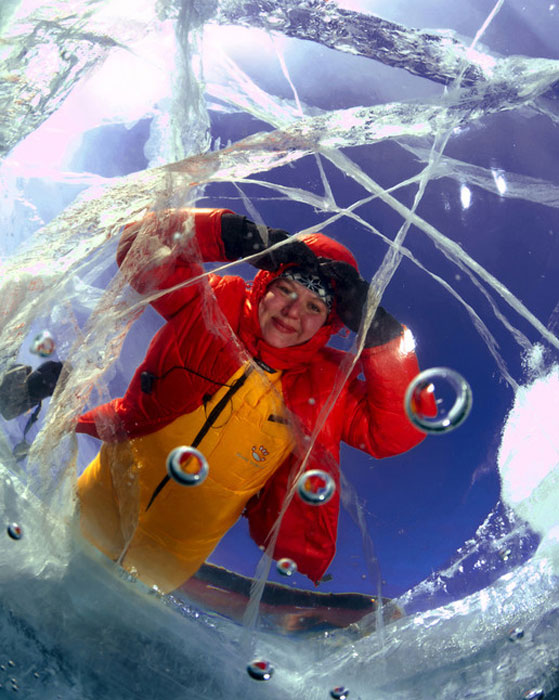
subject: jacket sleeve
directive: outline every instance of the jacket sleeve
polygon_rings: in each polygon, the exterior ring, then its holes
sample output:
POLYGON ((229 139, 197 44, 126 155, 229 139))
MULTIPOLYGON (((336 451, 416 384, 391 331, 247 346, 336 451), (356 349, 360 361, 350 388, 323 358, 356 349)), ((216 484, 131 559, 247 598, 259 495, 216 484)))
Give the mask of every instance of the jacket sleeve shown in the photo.
MULTIPOLYGON (((413 336, 405 326, 402 335, 381 346, 365 349, 361 356, 361 364, 365 380, 354 379, 349 385, 344 410, 345 419, 342 438, 345 442, 378 458, 392 456, 409 450, 424 439, 425 434, 414 427, 407 417, 404 404, 405 393, 410 383, 420 371, 413 347, 413 336)), ((433 395, 424 393, 421 398, 423 412, 427 415, 437 415, 433 395)))
POLYGON ((227 261, 221 235, 221 218, 224 213, 233 213, 225 209, 172 209, 150 214, 140 221, 128 225, 124 229, 118 246, 116 260, 131 286, 143 295, 156 294, 151 304, 167 320, 198 294, 205 280, 202 262, 227 261), (172 290, 157 297, 157 291, 172 290), (191 279, 193 283, 176 288, 191 279))

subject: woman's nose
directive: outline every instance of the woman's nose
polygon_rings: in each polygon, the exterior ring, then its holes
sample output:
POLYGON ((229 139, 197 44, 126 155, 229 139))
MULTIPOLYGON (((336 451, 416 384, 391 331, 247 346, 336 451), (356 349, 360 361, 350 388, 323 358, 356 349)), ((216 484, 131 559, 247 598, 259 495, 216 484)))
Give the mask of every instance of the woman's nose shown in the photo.
POLYGON ((291 317, 297 317, 299 314, 299 299, 295 298, 288 300, 283 307, 282 310, 283 315, 291 317))

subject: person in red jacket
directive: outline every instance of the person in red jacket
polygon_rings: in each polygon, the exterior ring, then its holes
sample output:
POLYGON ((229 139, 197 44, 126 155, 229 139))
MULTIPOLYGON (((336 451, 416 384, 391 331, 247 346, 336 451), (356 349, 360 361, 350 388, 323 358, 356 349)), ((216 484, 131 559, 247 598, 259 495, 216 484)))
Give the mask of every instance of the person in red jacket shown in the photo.
POLYGON ((124 396, 80 416, 76 430, 102 439, 101 451, 78 480, 82 534, 105 554, 162 591, 173 590, 196 573, 228 529, 244 514, 248 519, 251 537, 276 559, 287 557, 315 583, 320 580, 335 554, 340 496, 339 451, 341 440, 379 459, 409 450, 425 437, 408 421, 404 407, 404 391, 419 371, 410 332, 379 305, 365 339, 365 348, 346 382, 339 377, 349 355, 326 344, 344 325, 357 332, 370 287, 360 276, 352 252, 333 239, 317 232, 294 239, 284 231, 262 227, 228 210, 176 209, 150 215, 123 230, 116 259, 129 284, 145 296, 167 322, 154 337, 124 396), (210 473, 203 483, 190 488, 172 480, 167 471, 167 459, 175 447, 193 446, 207 458, 210 473), (318 468, 332 477, 337 488, 331 500, 317 507, 292 494, 294 484, 301 471, 318 468), (205 272, 202 263, 246 259, 260 269, 251 284, 239 277, 205 272))

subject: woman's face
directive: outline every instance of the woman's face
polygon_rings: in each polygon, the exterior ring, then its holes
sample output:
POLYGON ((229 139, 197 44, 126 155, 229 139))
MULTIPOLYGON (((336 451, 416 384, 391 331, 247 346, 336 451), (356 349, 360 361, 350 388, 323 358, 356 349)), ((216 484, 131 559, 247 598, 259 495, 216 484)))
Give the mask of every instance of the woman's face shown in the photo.
POLYGON ((328 316, 328 307, 319 297, 304 286, 292 280, 280 278, 272 282, 260 302, 258 312, 259 321, 263 339, 272 347, 283 348, 301 344, 312 338, 325 322, 328 316))

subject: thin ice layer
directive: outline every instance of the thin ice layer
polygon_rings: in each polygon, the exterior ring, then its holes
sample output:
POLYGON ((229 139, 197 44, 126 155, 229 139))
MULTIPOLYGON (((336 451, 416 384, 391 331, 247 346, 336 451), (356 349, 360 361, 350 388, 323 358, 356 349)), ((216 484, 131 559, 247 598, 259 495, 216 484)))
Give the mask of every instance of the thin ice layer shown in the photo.
MULTIPOLYGON (((247 176, 285 162, 293 162, 333 138, 338 146, 372 143, 377 137, 373 120, 385 116, 380 137, 387 140, 407 135, 414 129, 435 135, 453 123, 447 111, 438 123, 432 105, 398 106, 377 111, 343 110, 298 125, 298 130, 286 125, 284 131, 263 135, 208 157, 189 159, 171 174, 165 168, 132 177, 105 192, 89 192, 42 233, 35 248, 21 257, 7 275, 2 297, 10 299, 10 324, 4 336, 5 350, 12 354, 22 339, 20 323, 28 332, 34 319, 42 319, 55 305, 54 324, 63 329, 73 361, 73 374, 56 398, 44 431, 35 448, 30 474, 45 480, 48 454, 50 478, 53 465, 58 465, 48 490, 56 490, 66 466, 75 467, 68 458, 73 448, 68 437, 73 419, 91 391, 102 396, 109 393, 107 368, 119 357, 126 332, 147 301, 131 295, 116 280, 104 294, 102 273, 109 264, 120 226, 146 209, 172 201, 186 202, 192 186, 222 179, 245 184, 247 176), (83 288, 68 292, 66 279, 77 276, 87 280, 101 297, 87 326, 75 305, 85 292, 83 288), (33 279, 42 285, 39 289, 28 291, 33 279), (70 296, 69 303, 57 305, 58 299, 70 296), (328 129, 334 124, 338 129, 331 137, 328 129), (46 262, 44 269, 35 266, 39 259, 46 262), (426 128, 421 121, 431 116, 426 128)), ((355 692, 365 695, 377 684, 374 692, 418 697, 435 683, 446 694, 456 693, 456 667, 469 660, 462 679, 477 685, 473 691, 480 695, 489 687, 520 695, 529 679, 540 679, 550 658, 548 642, 556 628, 553 621, 553 577, 545 567, 532 564, 488 591, 426 615, 413 617, 387 633, 387 647, 376 655, 368 638, 355 649, 341 636, 342 651, 332 659, 325 651, 324 666, 336 671, 328 681, 335 685, 342 674, 349 676, 355 692), (529 654, 522 646, 512 646, 505 635, 505 626, 533 617, 535 623, 526 630, 532 643, 529 654), (394 662, 384 676, 373 662, 389 650, 394 662), (440 660, 450 645, 452 666, 440 669, 440 660), (500 653, 504 669, 495 673, 493 659, 500 653), (512 683, 509 670, 512 666, 522 679, 512 683), (469 658, 472 652, 477 653, 475 664, 469 658), (371 667, 375 678, 367 674, 367 667, 371 667)), ((505 73, 507 81, 501 100, 495 85, 476 94, 459 93, 459 99, 449 99, 446 106, 465 125, 495 109, 517 109, 552 85, 554 67, 548 63, 536 88, 518 101, 526 76, 505 73)), ((287 661, 291 676, 277 674, 282 687, 305 697, 324 697, 326 679, 323 670, 316 671, 317 648, 310 655, 287 661)), ((344 155, 327 153, 340 169, 362 183, 370 196, 377 196, 419 227, 432 231, 443 247, 448 247, 441 233, 379 187, 344 155)), ((303 189, 293 188, 291 196, 342 218, 352 214, 355 207, 336 207, 332 193, 326 185, 323 198, 315 198, 303 189)), ((483 269, 453 247, 454 259, 467 262, 487 282, 492 282, 483 269)), ((196 679, 197 693, 206 692, 208 677, 196 679)), ((178 661, 190 668, 192 658, 178 654, 178 661)), ((431 162, 427 179, 434 178, 438 165, 431 162)), ((263 653, 278 647, 272 643, 262 646, 263 653)), ((118 664, 111 667, 111 679, 117 678, 118 664)), ((455 178, 464 174, 453 164, 455 178)), ((397 253, 406 255, 406 250, 400 245, 397 253)), ((128 648, 132 658, 138 649, 128 648)), ((278 194, 287 191, 278 185, 278 194)))
MULTIPOLYGON (((312 147, 321 146, 321 138, 312 136, 316 133, 332 133, 331 127, 335 120, 342 127, 340 145, 354 145, 374 141, 375 137, 367 133, 366 125, 370 124, 374 130, 379 130, 379 138, 392 138, 395 127, 393 119, 389 117, 385 128, 378 112, 370 113, 365 109, 366 119, 362 117, 363 110, 345 110, 326 117, 320 116, 288 127, 282 132, 251 137, 239 146, 227 150, 226 154, 212 154, 202 162, 186 161, 173 167, 174 171, 188 170, 191 178, 197 178, 197 182, 237 178, 255 167, 260 154, 260 168, 269 168, 278 163, 277 156, 279 151, 285 159, 291 161, 310 151, 312 147), (236 158, 238 151, 248 150, 251 156, 251 162, 242 164, 240 173, 236 158), (294 136, 299 148, 290 149, 289 144, 294 136), (348 115, 352 116, 356 124, 347 127, 348 115)), ((148 203, 159 185, 162 189, 161 198, 165 198, 165 192, 171 185, 175 197, 181 196, 176 177, 168 182, 163 170, 129 178, 132 182, 120 187, 120 193, 113 188, 102 198, 84 197, 85 203, 75 206, 45 229, 45 234, 55 230, 55 237, 51 242, 48 238, 38 237, 43 261, 45 242, 49 241, 49 248, 57 258, 64 254, 63 244, 64 216, 72 222, 68 230, 71 235, 72 254, 69 261, 72 265, 82 259, 74 256, 76 252, 85 259, 95 248, 95 240, 105 241, 107 233, 107 222, 111 222, 108 236, 127 220, 121 215, 126 200, 127 216, 138 216, 144 209, 141 204, 148 203), (82 229, 95 230, 96 237, 90 238, 81 250, 76 251, 74 228, 76 224, 82 229), (134 199, 138 197, 138 181, 143 180, 148 192, 142 201, 134 207, 134 199), (102 218, 95 215, 102 210, 102 218)), ((412 211, 407 211, 384 193, 380 192, 378 187, 348 161, 337 154, 331 153, 330 158, 339 164, 342 170, 351 174, 374 194, 391 203, 406 215, 407 226, 410 222, 421 223, 412 211)), ((451 121, 445 121, 444 114, 438 109, 437 123, 427 127, 427 133, 437 133, 441 126, 448 127, 456 122, 458 111, 454 110, 451 121)), ((450 249, 453 256, 461 260, 464 255, 426 224, 426 229, 435 235, 438 242, 450 249)), ((473 261, 467 261, 501 292, 502 286, 497 284, 473 261)), ((412 134, 417 131, 414 125, 420 120, 413 112, 406 115, 406 121, 412 120, 412 134)), ((392 262, 386 269, 386 275, 380 286, 386 285, 394 269, 392 262)), ((501 105, 491 105, 491 109, 508 109, 513 106, 505 100, 501 105)), ((413 105, 413 109, 425 120, 426 114, 422 106, 413 105)), ((49 276, 48 283, 52 295, 58 294, 58 289, 49 276)), ((6 336, 23 322, 18 316, 16 325, 6 327, 6 336)), ((406 128, 396 129, 396 135, 400 136, 411 133, 406 128)), ((435 107, 427 106, 427 115, 435 115, 435 107)), ((424 184, 431 178, 430 170, 423 178, 424 184)), ((472 104, 468 101, 468 107, 462 118, 469 114, 472 104)), ((114 346, 117 352, 120 344, 107 343, 108 347, 114 346)), ((67 421, 58 420, 57 425, 67 425, 67 421)), ((475 103, 475 97, 469 94, 467 98, 475 103)), ((86 374, 87 380, 91 382, 92 374, 86 374)), ((419 122, 420 127, 425 129, 425 122, 419 122)), ((405 110, 405 106, 399 105, 397 110, 405 110)), ((455 99, 453 95, 448 101, 452 104, 455 99)), ((62 267, 62 274, 66 273, 67 267, 62 267)), ((183 191, 188 191, 189 181, 183 191)), ((35 306, 35 313, 42 307, 35 306)), ((401 240, 395 244, 401 248, 401 240)), ((49 274, 55 269, 49 266, 49 274)), ((327 147, 333 145, 326 140, 327 147)), ((107 308, 103 305, 103 316, 107 308)))

